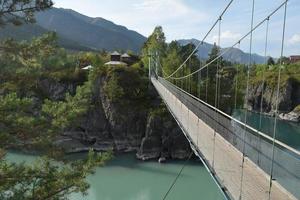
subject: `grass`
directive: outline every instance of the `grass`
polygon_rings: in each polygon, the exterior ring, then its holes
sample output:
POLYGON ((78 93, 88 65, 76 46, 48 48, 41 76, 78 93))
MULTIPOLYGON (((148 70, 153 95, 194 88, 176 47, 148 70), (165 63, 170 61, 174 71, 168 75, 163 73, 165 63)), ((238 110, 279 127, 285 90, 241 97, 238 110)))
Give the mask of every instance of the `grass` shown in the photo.
MULTIPOLYGON (((263 73, 265 73, 265 80, 268 86, 274 89, 277 85, 278 78, 279 66, 277 65, 267 67, 264 65, 256 65, 254 71, 253 69, 251 73, 250 84, 257 85, 261 83, 262 83, 263 73), (266 68, 265 72, 264 68, 266 68)), ((281 73, 280 86, 281 88, 286 86, 289 81, 294 81, 300 83, 300 63, 296 63, 294 64, 290 64, 281 69, 281 73)))

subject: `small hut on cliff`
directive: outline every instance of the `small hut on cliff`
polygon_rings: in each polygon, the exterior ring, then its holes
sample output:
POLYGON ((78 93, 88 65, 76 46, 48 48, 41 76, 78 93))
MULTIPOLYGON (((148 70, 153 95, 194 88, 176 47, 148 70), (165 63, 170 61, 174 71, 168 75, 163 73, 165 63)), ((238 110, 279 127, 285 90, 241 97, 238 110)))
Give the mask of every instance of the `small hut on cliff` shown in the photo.
POLYGON ((122 57, 120 53, 116 51, 114 51, 114 52, 110 54, 110 61, 106 63, 105 64, 105 65, 114 66, 125 66, 129 65, 127 63, 122 61, 122 57))

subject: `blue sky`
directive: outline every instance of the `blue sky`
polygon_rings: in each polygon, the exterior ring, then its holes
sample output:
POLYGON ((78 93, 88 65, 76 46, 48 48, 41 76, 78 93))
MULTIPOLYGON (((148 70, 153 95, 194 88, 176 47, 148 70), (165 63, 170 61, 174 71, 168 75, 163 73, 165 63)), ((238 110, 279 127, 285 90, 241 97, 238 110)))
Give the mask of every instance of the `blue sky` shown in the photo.
MULTIPOLYGON (((130 29, 137 31, 145 36, 150 35, 156 25, 162 25, 168 41, 179 39, 188 39, 193 38, 200 39, 204 36, 224 7, 228 4, 229 0, 114 0, 55 0, 55 7, 69 8, 91 17, 101 17, 112 21, 117 24, 123 25, 130 29)), ((222 20, 221 33, 221 46, 225 47, 230 46, 250 29, 251 11, 252 0, 235 0, 222 20)), ((300 54, 300 0, 290 0, 288 4, 287 29, 285 40, 285 55, 300 54)), ((276 57, 280 56, 280 51, 283 17, 283 8, 278 13, 273 16, 270 21, 269 46, 267 54, 276 57)), ((254 24, 259 22, 285 0, 256 0, 254 24)), ((264 54, 264 46, 266 25, 265 24, 254 32, 253 39, 253 51, 262 55, 264 54)), ((209 36, 207 41, 212 43, 217 41, 218 30, 216 28, 209 36)), ((249 37, 242 42, 240 47, 245 51, 249 51, 249 37)))

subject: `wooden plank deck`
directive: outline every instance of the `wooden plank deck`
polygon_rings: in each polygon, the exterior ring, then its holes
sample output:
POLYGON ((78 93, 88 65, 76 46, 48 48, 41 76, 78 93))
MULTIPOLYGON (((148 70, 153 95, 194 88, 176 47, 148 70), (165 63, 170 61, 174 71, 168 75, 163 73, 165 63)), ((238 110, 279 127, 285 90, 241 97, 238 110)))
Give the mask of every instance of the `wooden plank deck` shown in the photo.
MULTIPOLYGON (((201 153, 209 168, 213 169, 216 177, 219 181, 222 187, 225 187, 229 196, 233 199, 237 200, 241 198, 243 200, 267 200, 269 191, 269 175, 259 168, 250 160, 246 158, 242 169, 242 160, 243 156, 241 152, 223 138, 220 134, 216 132, 199 118, 190 110, 159 82, 155 79, 152 79, 152 82, 174 116, 179 123, 183 130, 188 135, 192 142, 201 153)), ((274 180, 271 192, 271 200, 291 200, 296 198, 287 191, 279 184, 274 180)))

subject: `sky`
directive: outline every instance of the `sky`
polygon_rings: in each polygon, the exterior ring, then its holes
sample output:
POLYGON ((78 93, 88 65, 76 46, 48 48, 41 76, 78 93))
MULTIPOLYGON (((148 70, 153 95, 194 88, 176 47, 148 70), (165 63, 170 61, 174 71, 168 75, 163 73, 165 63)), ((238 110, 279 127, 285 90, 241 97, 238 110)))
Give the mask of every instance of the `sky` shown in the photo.
MULTIPOLYGON (((83 0, 55 0, 55 7, 69 8, 88 16, 93 17, 101 17, 140 33, 147 37, 151 34, 155 26, 159 25, 163 27, 168 42, 180 39, 189 39, 193 38, 201 40, 213 24, 230 0, 83 0)), ((231 46, 250 30, 252 0, 235 0, 231 5, 221 21, 221 36, 220 45, 223 47, 231 46)), ((289 55, 300 54, 300 0, 289 0, 287 11, 287 20, 284 47, 284 55, 289 55)), ((275 15, 270 18, 269 25, 267 55, 275 57, 280 56, 284 9, 282 7, 275 15)), ((281 4, 285 0, 255 0, 255 9, 254 26, 262 20, 281 4)), ((265 54, 266 28, 267 24, 263 23, 253 34, 253 52, 263 55, 265 54)), ((208 37, 206 41, 211 43, 218 42, 218 25, 208 37)), ((238 47, 249 53, 249 46, 250 40, 248 36, 238 47)))

